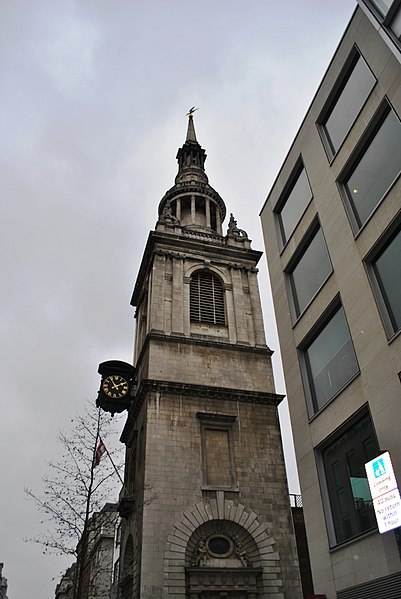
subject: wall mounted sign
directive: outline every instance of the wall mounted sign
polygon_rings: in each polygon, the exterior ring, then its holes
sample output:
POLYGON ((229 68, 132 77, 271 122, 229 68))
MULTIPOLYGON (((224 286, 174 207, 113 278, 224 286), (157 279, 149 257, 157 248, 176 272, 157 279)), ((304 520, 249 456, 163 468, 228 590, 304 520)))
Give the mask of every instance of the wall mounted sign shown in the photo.
POLYGON ((369 486, 373 501, 379 532, 384 533, 401 526, 401 500, 400 493, 389 453, 386 452, 367 463, 365 465, 369 486))

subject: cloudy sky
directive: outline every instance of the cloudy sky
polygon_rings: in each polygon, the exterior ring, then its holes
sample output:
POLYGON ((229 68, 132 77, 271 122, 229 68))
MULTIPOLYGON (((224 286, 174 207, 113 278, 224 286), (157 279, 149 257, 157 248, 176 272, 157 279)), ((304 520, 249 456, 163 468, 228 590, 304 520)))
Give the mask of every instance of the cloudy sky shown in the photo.
MULTIPOLYGON (((196 125, 198 139, 208 153, 206 168, 212 186, 217 189, 257 249, 263 249, 258 213, 355 7, 354 0, 291 0, 279 3, 268 0, 204 0, 199 3, 177 0, 0 0, 1 112, 0 160, 2 192, 1 235, 1 379, 2 411, 0 441, 1 459, 0 556, 9 585, 9 599, 45 599, 53 597, 58 574, 71 560, 44 556, 39 547, 22 541, 40 532, 40 514, 23 497, 24 485, 39 491, 47 460, 58 456, 57 430, 68 430, 70 416, 79 411, 85 400, 95 398, 99 382, 97 364, 108 359, 132 360, 133 314, 129 301, 148 231, 154 227, 159 200, 174 181, 177 149, 185 140, 187 108, 197 104, 196 125)), ((269 346, 278 351, 274 321, 268 298, 268 276, 264 258, 259 271, 269 346)), ((289 457, 290 491, 298 492, 296 476, 289 457)), ((286 391, 276 358, 277 391, 286 391)), ((285 444, 289 447, 288 421, 282 409, 285 444)))

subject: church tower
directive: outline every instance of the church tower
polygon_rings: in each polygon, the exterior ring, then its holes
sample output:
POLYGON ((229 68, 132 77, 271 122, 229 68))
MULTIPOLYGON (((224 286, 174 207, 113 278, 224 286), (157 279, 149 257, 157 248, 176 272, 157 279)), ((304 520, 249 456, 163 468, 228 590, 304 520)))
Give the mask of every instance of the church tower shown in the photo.
POLYGON ((177 154, 178 170, 174 185, 160 201, 156 229, 149 234, 131 302, 136 309, 135 366, 136 370, 132 401, 121 439, 126 445, 125 481, 119 507, 123 519, 120 560, 120 599, 208 599, 226 597, 233 599, 298 599, 302 596, 278 419, 277 407, 283 396, 275 394, 270 349, 266 345, 257 278, 257 265, 262 253, 253 249, 247 235, 230 215, 227 232, 223 234, 226 206, 220 195, 210 186, 204 169, 206 153, 197 140, 191 110, 186 139, 177 154))

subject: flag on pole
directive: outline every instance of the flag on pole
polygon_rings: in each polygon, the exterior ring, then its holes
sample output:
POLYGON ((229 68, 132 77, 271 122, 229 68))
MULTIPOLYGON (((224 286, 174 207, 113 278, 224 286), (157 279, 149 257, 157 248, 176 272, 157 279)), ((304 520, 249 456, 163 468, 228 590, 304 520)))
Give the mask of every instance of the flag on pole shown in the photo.
POLYGON ((106 451, 106 448, 101 438, 99 438, 99 442, 95 453, 94 467, 98 466, 100 463, 101 458, 106 451))

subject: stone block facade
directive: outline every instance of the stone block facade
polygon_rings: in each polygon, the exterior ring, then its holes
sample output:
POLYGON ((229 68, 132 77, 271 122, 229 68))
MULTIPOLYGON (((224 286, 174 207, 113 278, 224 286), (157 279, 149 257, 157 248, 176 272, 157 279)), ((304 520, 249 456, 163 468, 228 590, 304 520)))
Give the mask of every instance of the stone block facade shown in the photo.
POLYGON ((120 504, 123 517, 120 580, 120 599, 203 599, 226 596, 236 599, 299 599, 301 592, 299 572, 277 412, 282 396, 275 394, 270 351, 266 344, 257 279, 257 266, 261 253, 252 249, 250 240, 231 215, 226 236, 222 235, 225 207, 223 200, 209 185, 203 166, 206 155, 195 139, 191 116, 186 144, 178 152, 179 169, 175 185, 161 200, 156 231, 150 233, 131 301, 136 309, 135 367, 136 375, 128 417, 121 439, 127 446, 125 479, 120 504))

